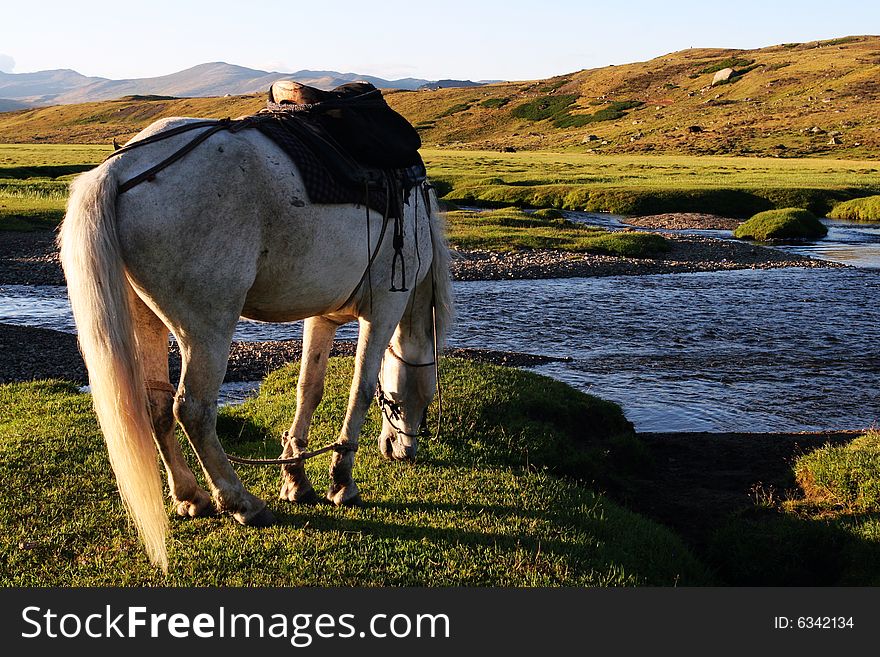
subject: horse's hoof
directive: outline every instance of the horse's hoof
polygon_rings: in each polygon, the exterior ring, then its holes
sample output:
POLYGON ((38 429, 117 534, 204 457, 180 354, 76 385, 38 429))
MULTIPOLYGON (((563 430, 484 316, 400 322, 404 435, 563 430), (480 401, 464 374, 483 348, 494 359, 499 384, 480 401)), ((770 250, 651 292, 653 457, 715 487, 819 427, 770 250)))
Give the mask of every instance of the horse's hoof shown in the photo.
POLYGON ((182 518, 190 518, 212 516, 217 512, 210 497, 203 492, 201 495, 197 495, 196 499, 179 501, 176 510, 178 516, 182 518))
POLYGON ((349 507, 363 508, 365 505, 360 495, 360 494, 356 494, 356 495, 342 502, 340 506, 349 507))
POLYGON ((274 515, 267 506, 251 516, 245 517, 241 514, 237 513, 235 515, 236 520, 245 526, 258 528, 272 526, 276 521, 274 515))
POLYGON ((364 505, 356 485, 353 481, 346 486, 339 485, 335 484, 331 486, 327 493, 326 498, 329 502, 336 506, 360 507, 364 505))
POLYGON ((312 486, 305 490, 287 490, 283 487, 281 492, 280 499, 297 504, 308 505, 316 505, 320 503, 320 499, 312 486))
POLYGON ((378 444, 378 448, 380 455, 389 460, 393 460, 394 459, 392 442, 390 438, 383 435, 379 437, 378 444))

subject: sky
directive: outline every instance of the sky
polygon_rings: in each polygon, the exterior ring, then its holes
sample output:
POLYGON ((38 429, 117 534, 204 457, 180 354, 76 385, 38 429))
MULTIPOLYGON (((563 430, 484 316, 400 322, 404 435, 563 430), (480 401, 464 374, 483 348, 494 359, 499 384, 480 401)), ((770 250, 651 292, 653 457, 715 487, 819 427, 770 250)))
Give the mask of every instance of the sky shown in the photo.
POLYGON ((738 0, 734 3, 677 0, 526 0, 414 0, 317 0, 189 2, 185 0, 16 1, 13 9, 4 10, 0 31, 0 71, 18 73, 67 67, 86 75, 118 79, 166 75, 201 63, 219 61, 269 71, 291 72, 307 68, 373 75, 393 80, 400 77, 521 80, 545 78, 582 69, 644 60, 689 47, 750 48, 858 34, 880 34, 880 3, 866 0, 759 0, 738 0))

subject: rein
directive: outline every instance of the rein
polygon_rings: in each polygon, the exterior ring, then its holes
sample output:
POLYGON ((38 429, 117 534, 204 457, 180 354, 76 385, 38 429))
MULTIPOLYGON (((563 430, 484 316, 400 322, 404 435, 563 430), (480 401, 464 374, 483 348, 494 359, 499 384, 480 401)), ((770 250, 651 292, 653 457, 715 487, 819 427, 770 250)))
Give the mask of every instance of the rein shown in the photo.
POLYGON ((285 465, 300 464, 314 457, 327 452, 332 451, 342 454, 350 452, 356 452, 358 448, 358 443, 346 443, 334 442, 318 449, 312 451, 300 453, 297 457, 269 459, 248 458, 240 457, 227 453, 228 460, 235 463, 247 465, 285 465))

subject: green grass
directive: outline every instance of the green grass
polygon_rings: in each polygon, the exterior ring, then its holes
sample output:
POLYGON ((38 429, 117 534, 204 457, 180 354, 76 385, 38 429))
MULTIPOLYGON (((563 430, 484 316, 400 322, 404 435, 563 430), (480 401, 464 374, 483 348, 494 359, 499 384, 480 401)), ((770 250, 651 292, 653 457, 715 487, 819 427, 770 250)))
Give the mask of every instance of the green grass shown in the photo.
POLYGON ((635 257, 653 257, 669 250, 668 240, 654 233, 608 231, 544 214, 527 214, 515 207, 485 212, 455 211, 447 213, 447 231, 450 242, 455 248, 468 249, 480 249, 500 252, 535 249, 554 249, 578 253, 589 253, 635 257))
POLYGON ((24 231, 54 229, 63 218, 65 205, 65 198, 52 196, 46 197, 31 193, 10 191, 0 187, 0 231, 24 231))
MULTIPOLYGON (((460 203, 477 203, 491 206, 548 207, 640 215, 668 212, 706 212, 743 219, 770 208, 804 207, 820 217, 842 201, 880 193, 880 168, 872 161, 647 155, 609 155, 539 152, 498 153, 491 151, 461 151, 422 149, 430 177, 445 200, 460 203)), ((74 173, 100 161, 110 150, 101 146, 23 145, 0 145, 0 162, 7 178, 0 177, 0 198, 28 195, 62 198, 74 173), (34 177, 30 174, 62 173, 59 177, 34 177)))
POLYGON ((880 221, 880 194, 868 197, 860 198, 842 202, 836 205, 828 214, 830 218, 842 220, 861 221, 880 221))
MULTIPOLYGON (((444 433, 439 442, 424 440, 416 466, 382 461, 368 436, 376 435, 380 421, 375 408, 370 411, 355 473, 367 506, 359 509, 294 506, 277 501, 278 468, 241 468, 240 473, 251 490, 269 501, 280 523, 263 530, 243 528, 227 517, 174 522, 169 542, 171 567, 167 577, 151 568, 125 519, 88 397, 63 381, 0 385, 0 474, 4 483, 0 513, 5 531, 0 539, 0 584, 7 586, 157 585, 340 586, 428 585, 572 586, 710 584, 708 573, 671 531, 626 510, 590 489, 586 482, 633 446, 631 428, 615 405, 576 392, 561 383, 520 371, 447 359, 442 372, 446 395, 444 433)), ((228 449, 242 455, 277 455, 279 431, 292 420, 296 365, 269 375, 257 399, 222 413, 221 436, 228 449)), ((315 445, 333 440, 343 417, 352 359, 331 359, 326 397, 316 413, 312 436, 315 445)), ((326 461, 319 458, 307 465, 315 486, 327 486, 326 461)))
POLYGON ((10 170, 24 170, 43 167, 51 167, 51 172, 44 168, 41 172, 38 168, 35 174, 52 177, 79 172, 84 165, 97 165, 114 149, 109 145, 81 144, 48 144, 0 144, 0 178, 21 177, 10 174, 10 170), (75 167, 73 169, 62 170, 66 167, 75 167))
POLYGON ((458 151, 422 149, 430 177, 445 200, 460 203, 477 203, 496 206, 549 207, 639 215, 667 212, 705 212, 744 219, 764 210, 789 207, 803 207, 822 217, 838 201, 880 193, 880 168, 872 161, 647 155, 609 155, 537 152, 498 153, 486 151, 458 151))
POLYGON ((857 512, 880 512, 880 432, 872 431, 843 446, 828 445, 803 456, 796 462, 795 471, 798 482, 811 502, 857 512))
POLYGON ((725 581, 742 585, 817 585, 880 586, 880 478, 880 432, 872 430, 844 445, 827 445, 800 456, 794 464, 792 475, 800 492, 769 503, 765 500, 754 509, 727 519, 716 532, 704 557, 725 581))
POLYGON ((90 169, 100 162, 112 148, 84 145, 32 144, 0 144, 0 231, 28 231, 55 228, 63 216, 70 179, 79 173, 90 169))
POLYGON ((812 212, 799 208, 781 208, 783 209, 770 210, 759 213, 737 227, 732 234, 735 238, 761 241, 795 239, 817 239, 827 234, 827 229, 812 212))

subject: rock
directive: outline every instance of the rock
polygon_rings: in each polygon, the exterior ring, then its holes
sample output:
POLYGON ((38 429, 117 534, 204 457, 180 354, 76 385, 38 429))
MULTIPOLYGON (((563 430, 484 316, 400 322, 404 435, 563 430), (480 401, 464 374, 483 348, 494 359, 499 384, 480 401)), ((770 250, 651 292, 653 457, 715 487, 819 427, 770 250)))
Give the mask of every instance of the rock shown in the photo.
POLYGON ((838 145, 842 144, 842 142, 839 137, 834 136, 826 143, 829 145, 838 145))
POLYGON ((810 130, 813 134, 824 134, 827 132, 817 126, 813 126, 810 130))
POLYGON ((517 152, 516 148, 512 146, 505 146, 498 150, 501 152, 506 153, 510 153, 517 152))
POLYGON ((587 142, 598 141, 599 137, 598 136, 594 134, 589 134, 591 135, 588 135, 583 138, 583 142, 587 142))
POLYGON ((697 125, 692 125, 687 127, 687 131, 690 133, 699 133, 703 132, 703 130, 701 126, 697 125))
POLYGON ((729 67, 720 70, 716 72, 714 76, 712 81, 712 85, 715 85, 724 82, 728 81, 734 73, 734 69, 729 67))
POLYGON ((838 131, 833 131, 828 134, 833 137, 837 137, 842 136, 842 132, 838 131))

